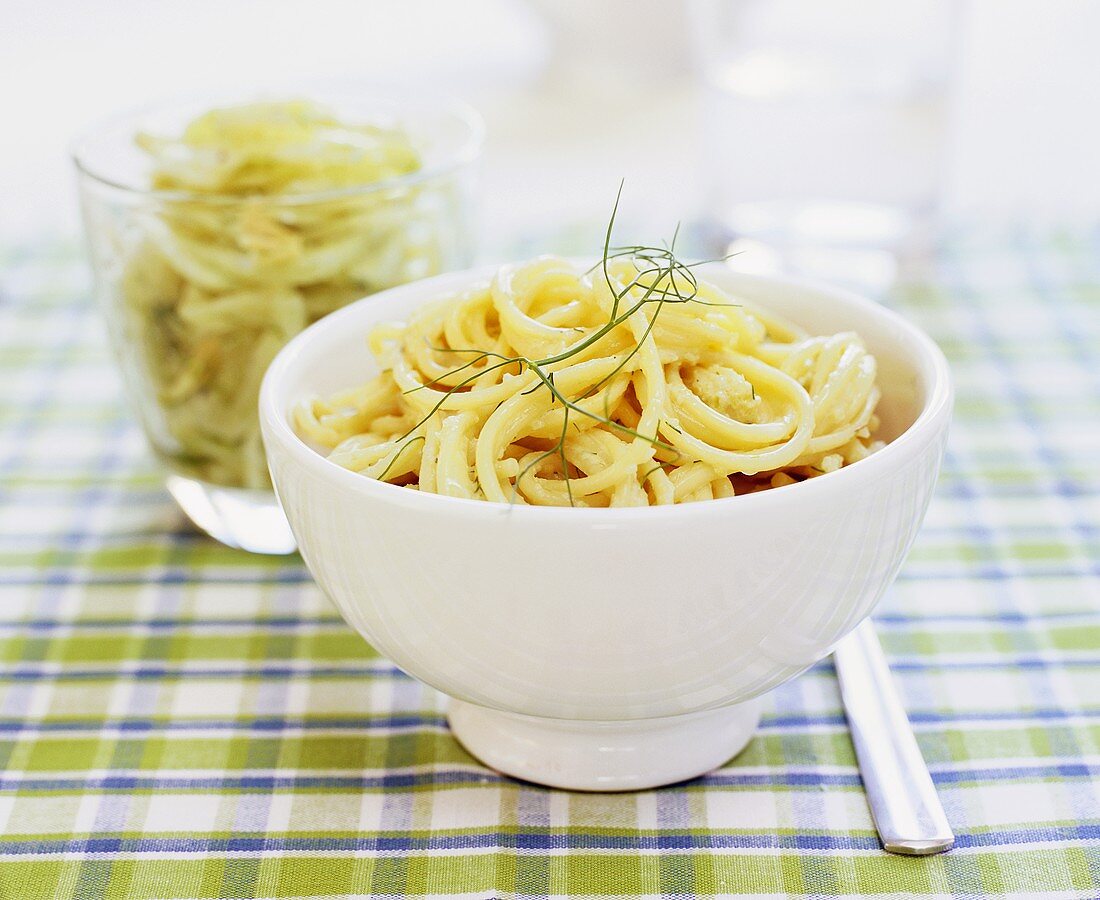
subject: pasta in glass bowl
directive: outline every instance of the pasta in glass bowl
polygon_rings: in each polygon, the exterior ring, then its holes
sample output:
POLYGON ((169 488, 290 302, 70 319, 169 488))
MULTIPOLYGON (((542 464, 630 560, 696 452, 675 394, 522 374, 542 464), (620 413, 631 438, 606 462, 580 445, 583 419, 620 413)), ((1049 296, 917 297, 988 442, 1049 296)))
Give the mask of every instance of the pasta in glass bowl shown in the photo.
POLYGON ((463 106, 441 102, 331 97, 319 101, 290 99, 222 105, 208 99, 166 106, 116 119, 77 141, 74 153, 96 286, 128 391, 154 452, 169 470, 167 486, 190 519, 222 542, 258 552, 291 552, 295 545, 271 489, 255 411, 259 384, 269 362, 288 339, 328 313, 372 293, 468 264, 471 252, 469 220, 474 163, 482 132, 477 116, 463 106))
POLYGON ((518 319, 513 337, 477 312, 487 295, 499 311, 510 276, 539 276, 541 288, 518 303, 524 318, 575 330, 572 335, 541 333, 575 348, 603 327, 574 305, 586 266, 543 260, 537 269, 480 270, 424 280, 339 311, 289 342, 270 367, 261 390, 260 417, 272 478, 308 567, 349 623, 401 668, 450 696, 449 721, 468 751, 502 772, 553 786, 586 790, 631 790, 679 781, 711 770, 739 751, 755 732, 761 695, 812 665, 871 612, 899 569, 923 518, 941 464, 953 395, 944 355, 923 332, 877 303, 844 292, 792 280, 744 275, 717 263, 696 267, 703 319, 726 331, 713 347, 752 386, 746 392, 732 375, 709 381, 669 352, 688 322, 627 300, 624 320, 559 369, 554 348, 518 347, 531 324, 518 319), (464 370, 483 383, 450 391, 437 378, 462 381, 455 364, 426 378, 436 354, 480 337, 460 364, 487 368, 490 359, 477 360, 504 334, 507 376, 464 370), (453 449, 499 414, 486 449, 467 445, 464 465, 454 466, 453 449), (721 418, 761 428, 717 434, 718 423, 675 386, 680 383, 721 418), (414 351, 400 337, 412 334, 429 355, 413 365, 414 351), (634 345, 614 345, 623 326, 633 330, 634 345), (537 297, 552 298, 554 278, 569 287, 540 307, 537 297), (453 408, 434 423, 441 392, 453 408), (562 398, 579 407, 565 424, 562 398), (607 485, 588 481, 606 471, 617 474, 607 485), (445 313, 466 304, 468 312, 451 321, 445 313), (624 369, 631 372, 628 386, 613 383, 624 369), (390 396, 387 378, 405 386, 390 396))

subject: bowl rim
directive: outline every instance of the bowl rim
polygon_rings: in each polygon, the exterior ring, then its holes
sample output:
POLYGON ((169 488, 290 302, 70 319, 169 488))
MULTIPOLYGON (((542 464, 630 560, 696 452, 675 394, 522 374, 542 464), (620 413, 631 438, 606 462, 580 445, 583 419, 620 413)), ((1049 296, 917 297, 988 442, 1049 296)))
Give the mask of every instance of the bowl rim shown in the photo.
MULTIPOLYGON (((923 330, 898 313, 858 293, 809 279, 783 275, 758 275, 726 269, 729 274, 745 283, 810 291, 850 305, 890 323, 904 334, 904 342, 915 349, 924 369, 931 373, 922 410, 910 426, 882 449, 857 462, 821 476, 779 488, 694 503, 636 507, 581 508, 502 503, 407 490, 343 468, 317 452, 295 433, 288 419, 292 401, 283 382, 294 363, 309 352, 310 344, 322 333, 341 330, 345 323, 358 318, 365 306, 390 303, 411 293, 452 291, 492 277, 501 267, 500 263, 447 273, 395 287, 363 298, 324 317, 295 336, 280 350, 264 374, 259 397, 259 414, 264 444, 273 439, 308 471, 340 488, 380 502, 416 509, 427 513, 498 516, 504 514, 539 520, 566 520, 578 524, 606 524, 645 521, 655 516, 727 514, 740 509, 751 510, 760 505, 796 504, 810 499, 814 492, 835 490, 883 477, 946 429, 951 414, 954 394, 949 365, 941 349, 923 330)), ((379 323, 388 320, 383 309, 375 320, 379 323)), ((705 263, 701 271, 722 263, 705 263)))
POLYGON ((475 162, 479 158, 485 139, 485 120, 469 103, 447 94, 411 94, 395 90, 357 92, 321 89, 304 86, 296 89, 228 94, 184 94, 166 98, 100 118, 82 129, 68 142, 67 155, 80 177, 117 194, 169 203, 188 203, 221 206, 237 205, 256 198, 286 206, 303 206, 411 187, 441 178, 475 162), (270 101, 303 99, 328 104, 347 101, 392 112, 415 108, 454 118, 465 130, 465 134, 446 159, 406 174, 372 182, 294 193, 238 195, 152 188, 105 175, 89 162, 88 154, 94 143, 125 123, 139 123, 142 118, 163 110, 199 103, 215 107, 270 101))

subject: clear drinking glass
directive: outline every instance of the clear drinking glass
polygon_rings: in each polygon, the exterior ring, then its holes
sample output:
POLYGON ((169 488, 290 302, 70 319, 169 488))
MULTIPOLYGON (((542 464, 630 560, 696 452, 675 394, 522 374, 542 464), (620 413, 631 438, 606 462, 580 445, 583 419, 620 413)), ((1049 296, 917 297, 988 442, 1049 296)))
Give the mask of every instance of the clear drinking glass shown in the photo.
POLYGON ((112 120, 75 142, 73 153, 96 288, 130 400, 156 456, 167 466, 167 489, 194 523, 224 544, 260 553, 291 553, 296 547, 270 485, 257 419, 258 388, 269 361, 290 337, 326 313, 379 290, 469 264, 473 253, 471 221, 474 169, 483 130, 477 114, 458 103, 323 97, 316 98, 343 120, 397 127, 409 134, 423 164, 411 174, 379 182, 316 192, 246 197, 150 189, 150 160, 133 142, 138 133, 177 135, 193 118, 225 102, 208 98, 158 108, 112 120))
POLYGON ((739 249, 763 251, 785 266, 833 276, 832 268, 895 253, 928 232, 936 215, 943 175, 949 95, 958 13, 956 0, 924 0, 918 3, 867 3, 860 0, 696 0, 693 6, 694 35, 702 82, 709 221, 739 249))

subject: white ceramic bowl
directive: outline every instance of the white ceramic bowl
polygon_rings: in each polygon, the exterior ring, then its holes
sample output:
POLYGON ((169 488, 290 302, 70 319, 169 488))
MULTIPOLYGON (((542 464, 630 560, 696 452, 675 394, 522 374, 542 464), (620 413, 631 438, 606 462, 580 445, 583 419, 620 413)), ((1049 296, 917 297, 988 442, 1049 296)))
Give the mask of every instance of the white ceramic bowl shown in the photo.
POLYGON ((380 293, 328 316, 292 340, 269 367, 261 392, 260 415, 273 481, 308 567, 351 626, 404 670, 451 696, 451 728, 469 751, 500 771, 545 784, 589 790, 636 789, 693 777, 724 763, 749 740, 758 720, 757 697, 818 661, 869 613, 895 577, 922 521, 940 466, 951 410, 952 391, 945 357, 925 334, 890 310, 852 294, 789 280, 747 276, 713 264, 702 276, 753 303, 782 315, 817 333, 856 330, 879 361, 882 433, 890 442, 881 452, 832 474, 772 491, 672 507, 585 509, 514 506, 418 493, 374 481, 330 463, 294 435, 287 413, 298 400, 364 382, 376 372, 365 338, 374 324, 401 318, 430 299, 490 275, 486 270, 441 276, 380 293))

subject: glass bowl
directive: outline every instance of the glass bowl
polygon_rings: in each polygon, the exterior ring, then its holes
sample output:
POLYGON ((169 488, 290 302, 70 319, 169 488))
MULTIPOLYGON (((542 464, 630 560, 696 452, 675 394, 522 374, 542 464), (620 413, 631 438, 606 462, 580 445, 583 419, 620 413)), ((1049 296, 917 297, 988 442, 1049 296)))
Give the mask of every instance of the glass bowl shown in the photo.
POLYGON ((397 127, 407 133, 421 158, 421 167, 412 173, 372 183, 311 192, 246 196, 153 189, 151 158, 134 143, 137 133, 177 136, 189 122, 210 109, 242 102, 208 97, 162 105, 106 121, 75 141, 72 150, 96 289, 129 398, 154 453, 167 469, 166 488, 194 524, 225 544, 260 553, 291 553, 296 546, 270 484, 257 417, 258 390, 268 364, 291 337, 329 312, 380 290, 468 265, 473 254, 471 213, 483 124, 470 108, 451 101, 311 94, 309 99, 323 104, 344 121, 397 127))

